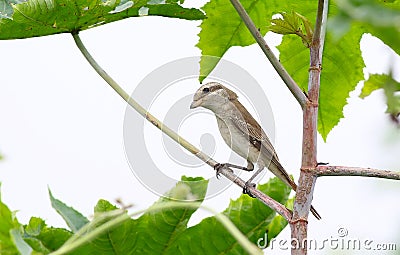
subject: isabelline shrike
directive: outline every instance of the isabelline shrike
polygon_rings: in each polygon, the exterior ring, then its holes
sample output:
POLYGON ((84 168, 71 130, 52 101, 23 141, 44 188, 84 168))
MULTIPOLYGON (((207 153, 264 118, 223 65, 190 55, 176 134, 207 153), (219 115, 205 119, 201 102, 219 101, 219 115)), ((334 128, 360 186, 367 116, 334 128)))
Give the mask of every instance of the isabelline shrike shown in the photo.
MULTIPOLYGON (((281 179, 286 184, 296 191, 297 187, 296 183, 292 180, 281 164, 274 148, 267 136, 259 124, 239 101, 237 94, 217 82, 210 82, 200 87, 196 92, 193 98, 193 101, 190 106, 191 109, 201 106, 210 110, 215 114, 219 130, 224 140, 229 147, 239 155, 247 160, 247 167, 242 167, 227 163, 216 166, 217 173, 224 165, 250 171, 254 170, 254 162, 259 167, 253 175, 246 183, 243 192, 252 196, 248 189, 249 186, 256 186, 251 181, 266 167, 275 175, 281 179)), ((311 205, 311 211, 317 219, 322 218, 311 205)))

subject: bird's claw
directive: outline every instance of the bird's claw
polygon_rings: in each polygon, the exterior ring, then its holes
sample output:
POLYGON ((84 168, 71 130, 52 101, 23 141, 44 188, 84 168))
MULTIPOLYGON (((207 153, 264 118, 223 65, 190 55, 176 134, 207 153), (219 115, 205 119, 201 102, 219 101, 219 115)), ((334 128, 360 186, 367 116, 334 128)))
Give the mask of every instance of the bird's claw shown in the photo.
POLYGON ((249 189, 250 187, 255 188, 256 186, 256 184, 254 184, 256 183, 246 182, 243 188, 243 194, 248 194, 250 197, 255 198, 255 196, 251 193, 249 189))
POLYGON ((225 164, 222 164, 218 163, 214 166, 214 170, 216 171, 216 177, 218 180, 220 176, 220 172, 222 168, 223 168, 225 164))

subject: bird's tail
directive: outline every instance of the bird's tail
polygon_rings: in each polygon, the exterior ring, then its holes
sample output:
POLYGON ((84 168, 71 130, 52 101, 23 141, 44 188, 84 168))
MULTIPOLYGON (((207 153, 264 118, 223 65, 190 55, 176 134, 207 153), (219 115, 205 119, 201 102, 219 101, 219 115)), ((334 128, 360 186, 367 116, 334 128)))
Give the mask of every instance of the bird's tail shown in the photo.
MULTIPOLYGON (((289 175, 280 163, 280 162, 276 160, 276 161, 273 160, 270 165, 269 169, 278 177, 283 181, 295 191, 297 191, 297 186, 295 182, 291 179, 289 175), (276 166, 277 169, 273 169, 273 166, 276 166)), ((321 219, 321 217, 314 207, 311 204, 310 212, 319 220, 321 219)))

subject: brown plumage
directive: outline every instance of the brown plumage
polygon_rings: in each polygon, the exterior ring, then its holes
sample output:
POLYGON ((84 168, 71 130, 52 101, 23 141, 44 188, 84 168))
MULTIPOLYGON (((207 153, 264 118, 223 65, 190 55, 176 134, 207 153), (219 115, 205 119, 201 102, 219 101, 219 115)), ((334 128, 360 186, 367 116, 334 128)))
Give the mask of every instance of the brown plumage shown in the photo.
MULTIPOLYGON (((216 116, 219 129, 222 136, 227 145, 239 155, 247 160, 249 170, 253 170, 253 163, 257 163, 258 169, 254 175, 249 180, 245 185, 250 185, 252 180, 266 167, 275 175, 295 191, 297 190, 297 186, 283 167, 280 162, 274 147, 261 127, 258 123, 247 110, 238 100, 238 96, 232 91, 217 82, 211 82, 200 87, 194 96, 191 108, 202 106, 213 111, 216 116)), ((322 218, 311 205, 311 211, 317 219, 322 218)))

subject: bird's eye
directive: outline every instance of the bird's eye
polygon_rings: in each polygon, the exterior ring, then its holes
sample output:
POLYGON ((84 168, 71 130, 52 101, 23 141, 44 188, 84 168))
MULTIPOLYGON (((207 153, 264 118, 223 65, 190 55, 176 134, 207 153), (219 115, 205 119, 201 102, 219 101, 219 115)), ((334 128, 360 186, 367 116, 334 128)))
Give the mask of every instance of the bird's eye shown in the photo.
POLYGON ((205 89, 204 87, 202 91, 205 93, 207 93, 211 90, 207 87, 205 87, 205 89))

